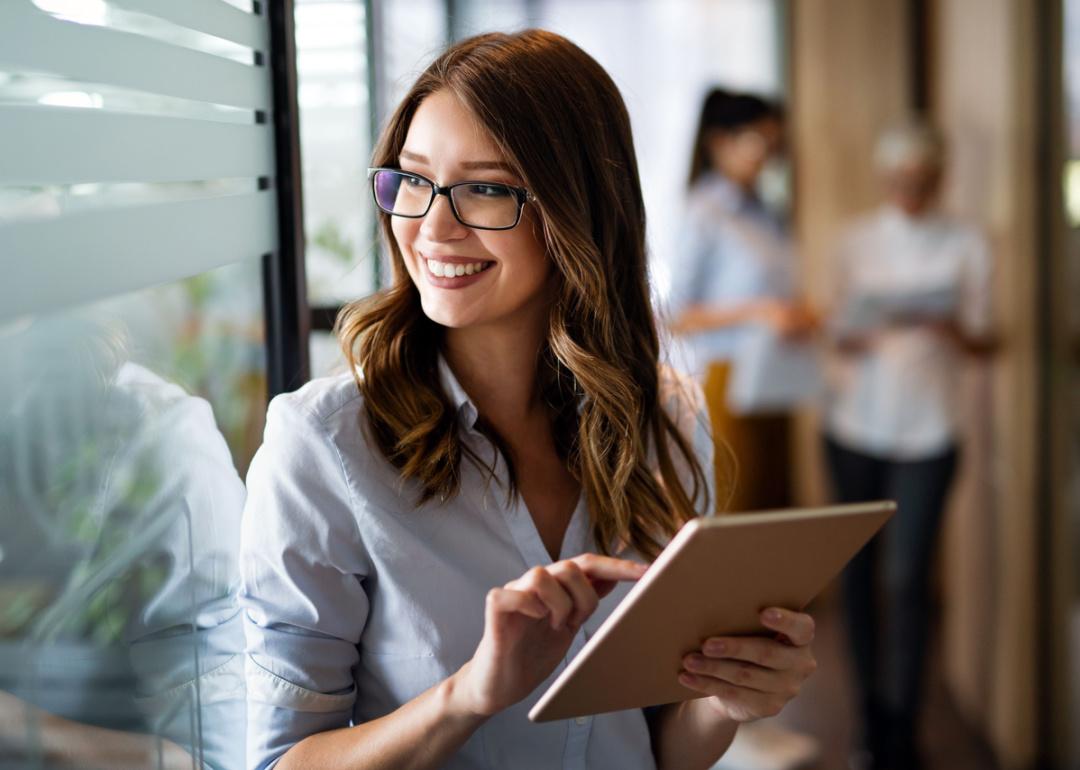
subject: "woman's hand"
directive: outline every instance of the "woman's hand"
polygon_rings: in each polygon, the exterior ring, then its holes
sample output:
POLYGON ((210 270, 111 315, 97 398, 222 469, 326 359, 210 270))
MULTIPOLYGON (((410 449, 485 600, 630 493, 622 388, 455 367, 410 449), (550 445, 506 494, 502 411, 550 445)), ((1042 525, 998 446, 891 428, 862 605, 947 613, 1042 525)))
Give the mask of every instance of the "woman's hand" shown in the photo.
POLYGON ((770 299, 759 302, 756 306, 757 319, 768 326, 779 336, 791 339, 803 338, 812 334, 820 328, 821 322, 819 314, 810 306, 801 302, 770 299))
POLYGON ((670 324, 671 331, 676 334, 693 334, 722 327, 730 323, 725 314, 708 305, 702 304, 695 304, 682 311, 670 324))
POLYGON ((576 632, 597 607, 599 600, 610 592, 618 581, 634 581, 644 574, 647 565, 593 554, 584 554, 575 558, 532 569, 519 578, 489 592, 486 602, 484 635, 472 659, 457 673, 454 691, 462 707, 470 714, 489 717, 523 699, 546 679, 566 653, 576 632))
POLYGON ((814 637, 814 621, 810 615, 777 608, 769 608, 762 613, 762 624, 778 633, 778 638, 754 637, 720 637, 707 639, 700 652, 687 655, 683 661, 684 670, 679 676, 680 683, 709 697, 703 702, 724 719, 736 722, 746 722, 777 715, 785 705, 798 694, 803 683, 816 670, 817 664, 810 647, 814 637))

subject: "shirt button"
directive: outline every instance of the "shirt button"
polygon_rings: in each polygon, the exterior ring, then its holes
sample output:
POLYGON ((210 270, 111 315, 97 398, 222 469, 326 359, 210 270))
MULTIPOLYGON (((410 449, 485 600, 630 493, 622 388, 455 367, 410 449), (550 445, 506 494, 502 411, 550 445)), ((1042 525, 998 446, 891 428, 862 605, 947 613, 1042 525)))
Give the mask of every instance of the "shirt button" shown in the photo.
POLYGON ((582 716, 575 719, 575 723, 579 726, 583 726, 587 724, 588 719, 582 716))

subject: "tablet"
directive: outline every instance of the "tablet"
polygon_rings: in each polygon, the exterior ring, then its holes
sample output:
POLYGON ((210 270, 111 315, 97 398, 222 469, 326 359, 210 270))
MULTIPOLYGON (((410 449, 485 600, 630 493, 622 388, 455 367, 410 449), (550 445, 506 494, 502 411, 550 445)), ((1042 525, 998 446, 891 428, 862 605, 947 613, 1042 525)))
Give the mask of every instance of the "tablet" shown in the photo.
POLYGON ((759 623, 759 612, 770 605, 802 610, 889 519, 895 510, 894 502, 883 501, 827 507, 713 516, 695 519, 685 524, 653 564, 529 712, 530 721, 548 721, 701 698, 700 693, 681 686, 676 679, 685 655, 700 648, 706 638, 718 635, 774 634, 759 623))

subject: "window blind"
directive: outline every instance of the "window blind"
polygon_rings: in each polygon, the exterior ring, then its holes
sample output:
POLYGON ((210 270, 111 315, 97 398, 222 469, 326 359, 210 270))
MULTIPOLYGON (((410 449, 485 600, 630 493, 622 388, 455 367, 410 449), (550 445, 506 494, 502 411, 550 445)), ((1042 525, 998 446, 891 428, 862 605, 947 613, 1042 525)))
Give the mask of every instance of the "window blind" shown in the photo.
POLYGON ((0 320, 60 308, 187 277, 236 261, 258 258, 277 249, 273 127, 266 120, 272 113, 272 81, 267 66, 270 27, 257 2, 246 7, 221 0, 108 0, 3 0, 0 4, 0 262, 0 320))

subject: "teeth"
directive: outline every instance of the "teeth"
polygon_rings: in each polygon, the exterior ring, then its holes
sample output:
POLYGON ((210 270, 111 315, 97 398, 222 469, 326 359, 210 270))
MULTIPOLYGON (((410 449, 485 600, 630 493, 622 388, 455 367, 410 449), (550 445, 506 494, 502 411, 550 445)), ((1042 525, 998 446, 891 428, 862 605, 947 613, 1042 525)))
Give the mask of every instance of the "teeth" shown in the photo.
POLYGON ((469 264, 443 262, 433 259, 426 259, 427 265, 432 275, 439 277, 458 277, 466 275, 471 275, 481 272, 485 266, 484 262, 468 263, 469 264))

